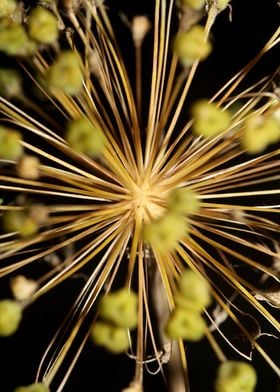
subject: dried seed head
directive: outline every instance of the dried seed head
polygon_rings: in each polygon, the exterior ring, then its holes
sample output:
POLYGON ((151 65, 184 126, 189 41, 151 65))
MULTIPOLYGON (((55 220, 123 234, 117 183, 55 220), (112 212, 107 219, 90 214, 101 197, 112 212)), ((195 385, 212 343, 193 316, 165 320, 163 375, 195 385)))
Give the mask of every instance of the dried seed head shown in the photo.
POLYGON ((132 23, 132 35, 135 46, 141 46, 142 43, 151 26, 149 19, 145 16, 137 16, 133 18, 132 23))
POLYGON ((10 282, 10 284, 11 290, 15 299, 21 301, 28 300, 36 290, 38 286, 37 282, 33 280, 29 279, 28 280, 25 276, 19 275, 17 276, 12 278, 10 282))
POLYGON ((22 316, 22 308, 19 303, 13 300, 6 299, 0 301, 0 336, 9 336, 16 332, 17 329, 20 323, 22 316))

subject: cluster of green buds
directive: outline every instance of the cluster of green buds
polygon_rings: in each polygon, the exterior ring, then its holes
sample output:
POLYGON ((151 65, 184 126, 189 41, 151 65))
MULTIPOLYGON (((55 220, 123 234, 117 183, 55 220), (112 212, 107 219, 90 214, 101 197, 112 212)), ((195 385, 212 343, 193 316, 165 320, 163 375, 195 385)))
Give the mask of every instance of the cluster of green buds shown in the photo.
POLYGON ((177 289, 174 297, 175 301, 175 307, 166 326, 166 334, 171 340, 183 339, 191 341, 198 341, 204 336, 206 329, 206 325, 201 313, 205 307, 207 307, 211 302, 211 297, 207 281, 199 274, 189 269, 187 269, 182 273, 178 282, 177 289))
POLYGON ((104 150, 106 143, 106 138, 103 132, 99 126, 95 125, 86 117, 82 117, 77 119, 76 119, 69 122, 66 130, 65 139, 69 144, 75 151, 83 153, 93 158, 100 155, 104 150))
POLYGON ((25 16, 22 5, 20 3, 13 0, 1 0, 0 9, 0 50, 9 55, 16 56, 26 56, 35 54, 40 44, 52 44, 58 39, 58 21, 55 15, 50 10, 40 6, 35 7, 25 16))
POLYGON ((20 303, 14 300, 10 299, 2 299, 0 302, 0 336, 5 337, 13 335, 17 330, 21 321, 22 317, 22 307, 20 303))
POLYGON ((20 386, 15 389, 14 392, 50 392, 50 390, 47 386, 42 383, 33 383, 33 384, 26 386, 20 386))
POLYGON ((144 225, 143 232, 143 238, 158 252, 163 253, 174 250, 178 243, 185 237, 189 230, 189 226, 186 217, 196 213, 198 211, 199 207, 197 195, 194 191, 186 188, 178 188, 169 193, 167 201, 167 208, 164 214, 160 217, 144 225))
POLYGON ((241 137, 241 141, 242 145, 246 152, 251 154, 255 154, 263 152, 270 144, 276 143, 280 141, 280 121, 276 115, 269 113, 265 113, 261 115, 254 114, 250 116, 245 120, 244 125, 243 132, 241 137))
POLYGON ((99 320, 94 323, 91 330, 91 337, 94 343, 105 348, 109 351, 116 354, 124 352, 128 349, 130 344, 129 335, 129 330, 134 329, 137 325, 138 316, 137 315, 137 295, 133 292, 125 288, 123 288, 114 292, 110 292, 100 301, 99 308, 99 320))
POLYGON ((218 370, 217 375, 215 382, 215 392, 253 392, 255 388, 257 381, 257 377, 255 369, 248 363, 239 361, 224 361, 220 366, 218 370))
POLYGON ((194 121, 192 128, 195 135, 204 137, 205 138, 209 137, 210 138, 214 137, 224 132, 230 127, 231 123, 231 115, 230 111, 217 106, 215 103, 210 102, 206 99, 202 99, 194 103, 191 109, 191 113, 193 117, 194 121))

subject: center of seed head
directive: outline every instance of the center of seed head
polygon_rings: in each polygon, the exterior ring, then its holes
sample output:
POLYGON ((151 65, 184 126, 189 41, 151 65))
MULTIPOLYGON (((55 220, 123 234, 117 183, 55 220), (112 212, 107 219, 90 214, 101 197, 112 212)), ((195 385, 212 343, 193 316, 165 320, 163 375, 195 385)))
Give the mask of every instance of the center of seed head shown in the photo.
POLYGON ((161 215, 163 210, 162 203, 162 198, 158 192, 155 187, 151 187, 149 183, 145 182, 135 187, 133 194, 132 201, 135 214, 140 220, 144 222, 148 222, 152 219, 154 219, 161 215))

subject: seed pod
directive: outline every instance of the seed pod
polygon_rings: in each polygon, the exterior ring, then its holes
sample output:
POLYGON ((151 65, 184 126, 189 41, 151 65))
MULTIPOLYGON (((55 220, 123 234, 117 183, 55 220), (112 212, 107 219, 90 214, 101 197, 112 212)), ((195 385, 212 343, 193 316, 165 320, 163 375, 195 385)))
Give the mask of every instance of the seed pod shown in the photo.
POLYGON ((23 155, 18 161, 16 169, 19 177, 27 179, 38 179, 39 177, 39 165, 40 163, 38 158, 34 156, 27 155, 23 155))
POLYGON ((198 205, 198 201, 197 194, 193 191, 186 188, 179 188, 171 191, 168 198, 167 202, 167 206, 168 210, 174 212, 172 213, 180 214, 184 214, 189 215, 197 212, 199 208, 198 205))
POLYGON ((174 43, 174 51, 183 65, 189 65, 193 64, 196 60, 204 60, 210 53, 212 49, 211 43, 206 39, 204 29, 200 25, 195 25, 187 32, 180 32, 177 36, 174 43))
POLYGON ((200 10, 205 6, 206 2, 205 0, 180 0, 180 3, 183 5, 195 10, 200 10))
POLYGON ((76 95, 80 90, 82 86, 82 80, 79 59, 79 55, 69 49, 64 51, 60 52, 57 58, 53 64, 49 68, 47 74, 47 83, 50 88, 54 88, 62 90, 65 93, 71 95, 76 95))
POLYGON ((91 332, 91 337, 94 343, 102 346, 112 353, 118 354, 126 351, 129 347, 129 340, 127 330, 126 328, 117 327, 112 325, 105 322, 96 322, 93 326, 91 332))
POLYGON ((193 105, 191 111, 194 118, 194 123, 192 128, 195 134, 199 136, 208 137, 213 137, 221 133, 227 129, 230 125, 231 121, 231 116, 230 112, 226 110, 222 110, 222 108, 218 107, 213 103, 211 103, 206 100, 200 100, 193 105))
POLYGON ((143 233, 144 240, 150 243, 152 247, 154 247, 156 251, 162 253, 173 250, 179 242, 187 234, 188 230, 188 226, 185 220, 184 216, 175 214, 171 212, 167 212, 166 214, 157 220, 152 221, 144 226, 143 233))
POLYGON ((215 392, 253 392, 257 381, 257 376, 255 371, 253 367, 249 364, 245 362, 235 361, 226 361, 221 364, 218 370, 217 376, 215 382, 215 392))
POLYGON ((3 126, 0 126, 0 159, 16 160, 22 156, 23 152, 23 148, 21 144, 22 137, 21 134, 17 131, 7 128, 3 126))
POLYGON ((68 124, 65 136, 65 138, 69 144, 73 149, 77 151, 85 154, 91 157, 95 157, 103 153, 106 143, 106 138, 103 132, 100 128, 93 125, 86 117, 83 117, 72 121, 68 124))
POLYGON ((36 43, 30 40, 26 32, 24 27, 20 24, 6 18, 0 21, 0 51, 2 51, 9 55, 16 56, 24 56, 31 55, 35 53, 37 48, 36 43))
POLYGON ((100 313, 100 317, 120 327, 129 328, 135 328, 137 324, 137 295, 133 292, 126 290, 128 289, 123 288, 115 292, 110 293, 103 298, 100 303, 99 308, 100 313))
POLYGON ((20 386, 15 389, 14 392, 50 392, 50 390, 47 386, 42 383, 34 383, 28 386, 20 386))
POLYGON ((20 236, 24 237, 28 237, 34 235, 38 230, 38 224, 35 220, 28 216, 28 214, 24 211, 12 210, 8 210, 3 213, 2 220, 2 224, 4 231, 8 233, 13 232, 18 232, 20 236))
POLYGON ((14 0, 1 0, 0 3, 0 18, 9 16, 16 10, 17 4, 18 3, 14 0))
POLYGON ((28 17, 28 32, 30 37, 36 41, 45 44, 50 44, 57 40, 58 36, 58 22, 56 17, 48 10, 40 6, 33 9, 32 10, 28 17))
POLYGON ((4 68, 0 68, 0 95, 1 95, 7 98, 11 98, 19 96, 22 92, 22 81, 21 77, 17 71, 13 69, 4 68))
POLYGON ((261 152, 265 150, 269 144, 277 143, 280 139, 280 124, 274 116, 260 116, 254 115, 246 120, 244 124, 244 129, 243 133, 241 137, 241 143, 243 147, 248 153, 252 154, 256 154, 261 152))
POLYGON ((13 300, 6 299, 0 301, 0 336, 9 336, 16 332, 22 317, 22 308, 19 303, 13 300))
POLYGON ((211 303, 211 298, 209 290, 209 286, 206 280, 197 273, 189 269, 183 272, 178 282, 178 291, 175 295, 175 302, 178 307, 187 308, 193 309, 197 311, 201 311, 211 303))
POLYGON ((177 307, 172 313, 165 330, 168 337, 173 340, 181 339, 192 341, 196 341, 200 340, 204 336, 206 329, 206 325, 200 313, 195 311, 191 309, 185 309, 177 307))

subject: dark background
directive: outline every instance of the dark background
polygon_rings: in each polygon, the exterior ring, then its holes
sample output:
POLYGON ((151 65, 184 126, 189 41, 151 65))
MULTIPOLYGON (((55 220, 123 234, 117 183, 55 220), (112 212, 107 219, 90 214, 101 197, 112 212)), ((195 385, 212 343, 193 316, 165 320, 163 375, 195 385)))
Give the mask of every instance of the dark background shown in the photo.
MULTIPOLYGON (((213 30, 212 38, 214 45, 214 52, 207 61, 202 64, 195 79, 191 92, 193 98, 211 95, 230 77, 250 60, 261 48, 278 26, 280 13, 276 0, 255 1, 251 0, 232 0, 232 22, 229 21, 229 11, 225 10, 218 18, 213 30)), ((11 392, 15 386, 28 384, 33 382, 38 364, 43 352, 74 300, 83 282, 78 278, 74 277, 27 309, 20 329, 12 338, 0 339, 0 392, 11 392)), ((133 362, 125 356, 112 356, 88 343, 63 391, 68 392, 97 391, 118 392, 132 380, 134 367, 133 362)), ((187 345, 190 373, 191 392, 211 392, 214 372, 217 365, 214 355, 207 343, 203 341, 194 345, 187 345)), ((279 392, 280 388, 279 381, 272 371, 258 355, 253 354, 259 377, 257 392, 279 392)), ((250 84, 262 77, 275 71, 279 65, 279 47, 264 57, 250 75, 246 83, 250 84)), ((117 7, 130 17, 135 13, 148 14, 152 12, 154 1, 118 0, 117 7)), ((145 392, 159 391, 165 392, 166 388, 160 376, 145 376, 145 392)), ((120 35, 120 43, 124 53, 124 57, 129 60, 131 56, 128 30, 116 21, 120 35)), ((264 344, 275 352, 280 352, 278 340, 263 339, 264 344)), ((147 43, 144 51, 145 63, 149 55, 149 43, 147 43)), ((237 358, 233 351, 228 350, 229 358, 237 358)), ((116 8, 116 2, 110 1, 109 5, 112 9, 116 8)), ((1 287, 2 293, 6 292, 4 282, 1 287)), ((131 61, 128 68, 133 69, 131 61)))

